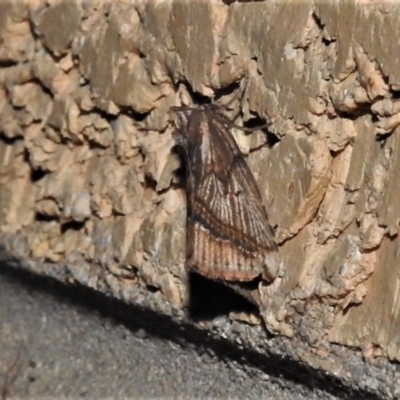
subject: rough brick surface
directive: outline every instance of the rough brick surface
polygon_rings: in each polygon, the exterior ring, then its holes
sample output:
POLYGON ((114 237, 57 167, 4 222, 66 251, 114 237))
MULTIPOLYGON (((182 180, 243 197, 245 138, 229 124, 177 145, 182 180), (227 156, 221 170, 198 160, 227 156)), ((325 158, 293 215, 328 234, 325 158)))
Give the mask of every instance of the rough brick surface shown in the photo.
POLYGON ((173 149, 174 144, 168 110, 172 105, 201 104, 206 97, 218 96, 221 103, 233 96, 238 83, 245 87, 243 96, 235 101, 237 124, 256 118, 267 121, 270 133, 235 134, 257 179, 280 246, 286 273, 270 287, 261 288, 261 316, 269 332, 298 337, 300 325, 308 326, 308 340, 321 355, 331 342, 361 347, 370 358, 380 354, 399 361, 398 231, 400 218, 399 143, 400 106, 397 99, 400 88, 399 50, 396 35, 400 9, 395 3, 371 2, 365 5, 307 1, 299 2, 145 1, 128 2, 11 2, 0 5, 0 191, 1 240, 13 254, 32 260, 27 267, 44 274, 93 287, 134 303, 140 295, 169 304, 165 312, 180 313, 189 295, 184 262, 185 236, 185 189, 177 172, 182 162, 173 149))

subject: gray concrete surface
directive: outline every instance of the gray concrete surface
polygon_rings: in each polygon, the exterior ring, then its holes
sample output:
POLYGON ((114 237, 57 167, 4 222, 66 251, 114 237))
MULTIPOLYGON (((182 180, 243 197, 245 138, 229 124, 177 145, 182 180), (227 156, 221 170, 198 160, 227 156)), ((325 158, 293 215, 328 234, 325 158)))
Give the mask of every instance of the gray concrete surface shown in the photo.
POLYGON ((66 287, 60 283, 25 275, 4 273, 4 268, 0 278, 0 398, 129 398, 186 398, 313 399, 358 398, 345 395, 345 391, 327 393, 322 386, 313 386, 313 373, 309 374, 307 382, 296 382, 278 374, 274 377, 264 372, 262 367, 240 360, 240 354, 235 356, 229 355, 229 346, 222 341, 216 346, 201 337, 201 333, 176 325, 167 317, 102 299, 98 300, 95 293, 66 287))

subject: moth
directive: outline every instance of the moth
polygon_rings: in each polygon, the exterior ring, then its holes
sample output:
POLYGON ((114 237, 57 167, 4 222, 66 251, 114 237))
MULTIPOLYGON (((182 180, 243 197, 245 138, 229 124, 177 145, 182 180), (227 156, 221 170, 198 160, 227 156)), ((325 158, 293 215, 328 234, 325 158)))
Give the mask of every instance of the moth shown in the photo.
POLYGON ((278 273, 277 245, 254 177, 229 129, 229 119, 220 113, 217 105, 207 105, 200 108, 173 107, 171 111, 175 121, 176 129, 173 135, 174 139, 184 156, 186 168, 187 206, 187 226, 186 267, 208 278, 226 281, 248 282, 260 277, 265 281, 271 282, 278 273))

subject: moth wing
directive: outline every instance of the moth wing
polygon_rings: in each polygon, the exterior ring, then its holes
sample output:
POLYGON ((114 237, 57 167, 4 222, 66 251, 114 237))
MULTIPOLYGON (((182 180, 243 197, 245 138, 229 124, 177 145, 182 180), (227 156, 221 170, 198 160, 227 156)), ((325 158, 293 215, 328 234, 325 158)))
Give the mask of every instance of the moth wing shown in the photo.
POLYGON ((255 180, 244 159, 235 157, 225 179, 211 172, 206 175, 194 194, 194 207, 193 240, 195 244, 191 261, 192 267, 208 277, 228 280, 249 281, 261 275, 268 280, 272 280, 276 274, 276 263, 272 260, 268 263, 271 253, 277 250, 273 231, 269 224, 255 180))
POLYGON ((225 118, 220 115, 213 106, 205 109, 174 108, 179 137, 178 143, 184 150, 187 167, 188 210, 187 227, 187 267, 196 270, 201 274, 211 278, 226 280, 249 281, 261 275, 267 280, 272 280, 275 276, 278 268, 274 256, 277 249, 274 239, 256 182, 234 139, 227 126, 225 118))

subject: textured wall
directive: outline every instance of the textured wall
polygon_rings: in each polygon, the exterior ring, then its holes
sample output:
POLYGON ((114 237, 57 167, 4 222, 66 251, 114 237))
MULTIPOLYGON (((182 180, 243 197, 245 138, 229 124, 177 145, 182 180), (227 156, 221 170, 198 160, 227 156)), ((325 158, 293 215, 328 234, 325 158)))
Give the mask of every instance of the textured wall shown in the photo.
POLYGON ((0 4, 0 204, 1 240, 10 251, 34 261, 26 265, 37 272, 93 287, 133 303, 147 293, 155 302, 168 300, 168 313, 180 312, 188 296, 184 259, 185 239, 185 188, 179 174, 180 158, 171 150, 174 145, 168 111, 172 105, 201 104, 207 96, 222 95, 222 102, 233 96, 238 82, 245 86, 244 96, 236 102, 236 122, 240 124, 257 116, 256 122, 268 122, 270 134, 233 132, 256 177, 279 242, 286 273, 269 287, 261 289, 261 314, 269 331, 293 337, 306 328, 306 341, 321 349, 328 341, 363 347, 367 356, 383 354, 399 360, 399 260, 400 180, 399 136, 400 108, 397 98, 400 90, 399 46, 397 36, 400 7, 394 3, 358 5, 347 2, 295 2, 139 1, 131 2, 21 2, 0 4))

